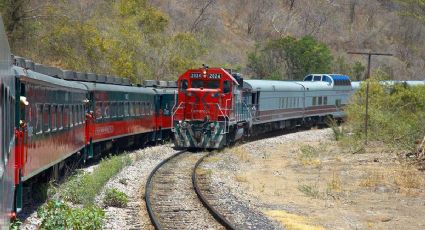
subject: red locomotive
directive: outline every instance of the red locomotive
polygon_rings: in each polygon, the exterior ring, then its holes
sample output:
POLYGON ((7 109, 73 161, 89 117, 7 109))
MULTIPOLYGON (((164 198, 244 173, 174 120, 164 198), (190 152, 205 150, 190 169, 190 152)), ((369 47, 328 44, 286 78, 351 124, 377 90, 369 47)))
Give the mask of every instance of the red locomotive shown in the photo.
POLYGON ((209 68, 205 66, 202 68, 189 70, 179 77, 178 84, 178 98, 176 106, 173 110, 173 117, 175 144, 177 147, 194 148, 220 148, 232 141, 238 140, 243 136, 244 130, 247 130, 250 114, 246 104, 242 102, 242 89, 243 79, 238 75, 232 75, 230 71, 220 68, 209 68))

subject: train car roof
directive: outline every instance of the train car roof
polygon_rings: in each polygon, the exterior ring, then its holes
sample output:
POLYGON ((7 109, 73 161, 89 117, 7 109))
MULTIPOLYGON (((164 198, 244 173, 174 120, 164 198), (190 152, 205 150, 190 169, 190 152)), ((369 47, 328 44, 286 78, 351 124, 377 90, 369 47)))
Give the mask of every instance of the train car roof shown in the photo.
POLYGON ((86 90, 88 89, 81 84, 82 83, 76 82, 68 81, 58 78, 53 77, 30 70, 25 69, 21 67, 15 66, 13 66, 13 68, 14 74, 18 77, 24 77, 34 81, 39 81, 43 82, 48 85, 60 86, 70 88, 80 89, 82 90, 86 90))
POLYGON ((153 90, 160 94, 176 94, 177 92, 177 88, 153 88, 153 90))
POLYGON ((104 91, 119 92, 136 93, 153 94, 157 94, 153 89, 153 88, 138 87, 132 86, 114 85, 110 84, 94 83, 88 82, 78 82, 81 84, 85 85, 89 91, 104 91))
POLYGON ((361 82, 362 81, 353 81, 351 82, 352 88, 356 90, 360 88, 361 82))
POLYGON ((305 87, 306 90, 311 91, 328 90, 332 90, 333 88, 332 84, 328 82, 320 81, 299 81, 296 83, 300 84, 305 87))
POLYGON ((244 80, 244 83, 243 88, 246 89, 253 91, 304 91, 303 87, 299 83, 290 81, 265 80, 244 80))

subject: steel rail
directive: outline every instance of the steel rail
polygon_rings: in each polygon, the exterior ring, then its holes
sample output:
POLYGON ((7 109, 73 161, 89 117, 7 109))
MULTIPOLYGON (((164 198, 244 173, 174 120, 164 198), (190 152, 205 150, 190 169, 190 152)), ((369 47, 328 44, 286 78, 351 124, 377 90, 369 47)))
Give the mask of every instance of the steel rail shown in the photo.
POLYGON ((150 194, 152 190, 152 180, 155 174, 158 170, 160 168, 165 164, 174 158, 186 152, 188 150, 183 150, 176 153, 162 161, 153 169, 148 178, 146 183, 145 190, 145 201, 147 210, 152 224, 153 224, 154 228, 158 230, 162 229, 158 220, 155 216, 152 206, 150 198, 150 194))
POLYGON ((210 152, 199 159, 196 163, 193 169, 192 174, 192 183, 196 193, 201 202, 204 206, 216 220, 218 222, 222 225, 227 229, 230 230, 235 230, 238 229, 229 222, 226 218, 209 203, 207 199, 203 194, 197 183, 197 176, 196 171, 198 167, 203 161, 205 158, 210 156, 214 153, 210 152))

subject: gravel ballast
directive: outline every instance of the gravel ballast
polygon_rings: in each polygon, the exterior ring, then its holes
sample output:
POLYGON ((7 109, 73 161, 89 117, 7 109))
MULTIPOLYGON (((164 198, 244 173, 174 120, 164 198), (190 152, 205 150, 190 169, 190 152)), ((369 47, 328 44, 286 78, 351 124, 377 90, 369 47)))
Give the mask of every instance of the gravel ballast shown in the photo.
MULTIPOLYGON (((126 167, 116 175, 109 180, 95 199, 95 204, 104 209, 106 218, 104 222, 103 229, 153 229, 146 211, 143 194, 146 181, 149 174, 159 162, 177 152, 172 148, 172 144, 167 144, 159 146, 149 147, 128 153, 123 153, 129 155, 133 162, 132 164, 126 167), (103 200, 105 191, 114 188, 126 194, 129 201, 127 207, 123 208, 109 207, 104 207, 103 200)), ((24 222, 19 229, 31 230, 38 229, 42 221, 37 216, 36 208, 42 206, 42 204, 28 204, 34 207, 26 207, 20 215, 24 222)), ((85 173, 91 173, 98 164, 82 169, 85 173)))

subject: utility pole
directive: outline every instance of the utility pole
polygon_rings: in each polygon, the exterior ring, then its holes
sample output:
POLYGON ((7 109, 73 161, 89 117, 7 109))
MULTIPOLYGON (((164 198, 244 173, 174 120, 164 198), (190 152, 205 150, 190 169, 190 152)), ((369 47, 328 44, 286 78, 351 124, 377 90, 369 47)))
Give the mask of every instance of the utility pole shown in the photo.
POLYGON ((385 53, 365 52, 348 52, 348 54, 367 55, 368 57, 368 63, 366 80, 366 102, 365 109, 365 126, 364 130, 365 134, 365 145, 369 144, 368 143, 368 117, 369 97, 369 81, 367 81, 370 77, 371 65, 371 60, 372 56, 393 56, 393 54, 385 53))

